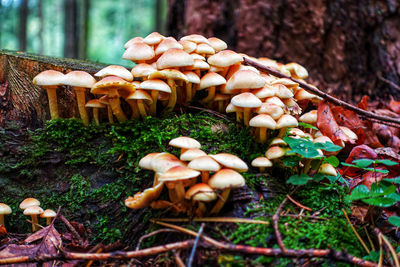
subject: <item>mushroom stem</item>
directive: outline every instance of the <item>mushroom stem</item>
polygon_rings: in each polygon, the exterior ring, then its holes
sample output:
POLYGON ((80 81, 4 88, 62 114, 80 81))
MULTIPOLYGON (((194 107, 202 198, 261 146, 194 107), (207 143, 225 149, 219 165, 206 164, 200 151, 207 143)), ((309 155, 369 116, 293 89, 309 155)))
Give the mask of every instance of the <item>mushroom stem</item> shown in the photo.
POLYGON ((201 171, 202 183, 203 183, 207 184, 209 179, 209 171, 201 171))
POLYGON ((208 88, 208 93, 207 97, 205 97, 202 101, 202 102, 207 103, 211 102, 214 98, 215 97, 216 87, 214 86, 208 88))
POLYGON ((122 109, 121 108, 119 96, 117 89, 115 88, 113 91, 112 89, 108 96, 109 98, 109 102, 114 115, 115 115, 117 119, 119 122, 123 122, 127 120, 127 118, 122 109))
POLYGON ((127 101, 131 108, 132 112, 131 119, 138 119, 140 116, 138 107, 135 100, 129 99, 127 101))
POLYGON ((159 93, 160 92, 156 90, 152 90, 151 92, 151 96, 153 100, 153 101, 150 107, 150 115, 154 117, 155 117, 157 113, 156 109, 157 105, 157 100, 159 93))
POLYGON ((205 203, 204 203, 200 201, 198 203, 198 208, 196 210, 196 212, 195 212, 198 217, 203 217, 207 210, 205 203))
POLYGON ((242 113, 243 112, 238 111, 236 113, 236 120, 239 124, 242 120, 242 116, 243 118, 242 113))
POLYGON ((249 126, 249 124, 251 113, 251 109, 249 108, 244 108, 243 111, 243 121, 245 125, 245 126, 249 126))
POLYGON ((223 113, 224 109, 224 101, 222 100, 217 101, 218 103, 218 111, 219 113, 223 113))
POLYGON ((287 128, 281 128, 279 133, 277 137, 279 138, 283 138, 285 136, 287 128))
POLYGON ((4 215, 2 214, 0 214, 0 225, 1 225, 5 226, 4 215))
POLYGON ((167 82, 171 89, 171 94, 170 94, 168 103, 166 107, 166 111, 167 113, 171 112, 174 108, 177 100, 176 85, 173 79, 167 79, 167 82))
POLYGON ((139 99, 137 101, 137 106, 139 110, 140 115, 143 119, 148 116, 147 115, 146 109, 144 105, 143 100, 139 99))
POLYGON ((32 214, 31 216, 30 214, 32 221, 32 232, 36 232, 38 229, 38 225, 37 227, 38 221, 38 219, 36 214, 32 214))
POLYGON ((211 211, 210 214, 215 214, 219 213, 219 212, 222 208, 227 200, 229 196, 230 192, 231 189, 229 188, 225 189, 224 189, 220 197, 215 205, 211 211))
POLYGON ((52 217, 47 217, 46 220, 46 225, 50 225, 51 221, 52 221, 52 217))
POLYGON ((176 195, 178 199, 178 202, 182 201, 184 199, 185 195, 185 191, 183 183, 180 181, 176 183, 175 188, 176 195))
POLYGON ((87 126, 89 125, 89 118, 88 113, 85 107, 85 88, 81 87, 72 87, 74 88, 77 99, 77 103, 80 116, 81 119, 84 125, 87 126))
POLYGON ((259 137, 260 143, 264 144, 264 142, 265 144, 268 138, 267 128, 265 127, 260 127, 259 130, 259 137))
POLYGON ((99 109, 97 108, 93 108, 93 118, 95 122, 96 125, 100 125, 99 118, 99 109))
POLYGON ((59 118, 58 108, 57 99, 57 94, 56 89, 57 91, 57 86, 47 86, 45 87, 47 92, 49 104, 50 114, 52 120, 55 119, 59 118))
POLYGON ((264 173, 266 168, 264 167, 259 167, 260 173, 264 173))
POLYGON ((114 120, 111 107, 110 105, 107 105, 107 112, 109 123, 113 124, 114 122, 114 120))
POLYGON ((192 83, 188 82, 186 84, 186 97, 185 101, 187 105, 191 100, 192 98, 192 83))

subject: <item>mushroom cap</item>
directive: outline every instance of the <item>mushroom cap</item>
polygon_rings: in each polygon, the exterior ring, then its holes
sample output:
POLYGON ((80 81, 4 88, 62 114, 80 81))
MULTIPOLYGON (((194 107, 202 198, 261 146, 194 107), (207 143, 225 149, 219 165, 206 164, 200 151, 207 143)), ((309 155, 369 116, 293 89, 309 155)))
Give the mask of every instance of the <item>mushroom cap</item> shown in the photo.
POLYGON ((28 198, 24 199, 20 204, 19 207, 21 209, 26 209, 27 207, 34 206, 40 206, 40 201, 34 198, 28 198))
POLYGON ((157 79, 150 79, 141 83, 139 87, 140 89, 151 90, 155 90, 168 93, 171 93, 171 89, 168 85, 168 84, 161 80, 157 79))
POLYGON ((207 155, 203 156, 201 156, 194 159, 188 164, 188 167, 199 171, 208 171, 215 172, 221 169, 221 168, 220 164, 215 161, 214 159, 207 155))
POLYGON ((218 52, 222 50, 227 49, 227 43, 222 40, 218 38, 214 37, 212 37, 208 38, 210 45, 215 51, 216 52, 218 52))
POLYGON ((192 169, 185 166, 174 166, 169 169, 165 172, 160 175, 162 176, 159 176, 159 181, 164 182, 170 182, 188 179, 194 178, 199 176, 201 172, 192 169))
POLYGON ((261 57, 257 59, 257 63, 258 62, 263 65, 277 69, 278 69, 278 65, 276 61, 268 58, 266 57, 261 57))
POLYGON ((183 46, 183 50, 188 53, 191 53, 196 50, 197 44, 191 41, 184 40, 181 40, 177 42, 179 43, 183 46))
POLYGON ((201 59, 193 59, 194 61, 193 65, 188 67, 187 68, 187 69, 196 70, 208 70, 210 69, 210 65, 205 61, 201 59))
POLYGON ((254 159, 251 163, 252 166, 255 167, 272 167, 273 165, 273 163, 266 157, 258 157, 254 159))
POLYGON ((186 166, 186 163, 185 163, 172 154, 164 152, 163 153, 159 153, 159 154, 154 156, 151 161, 151 169, 159 173, 163 173, 175 166, 186 166))
POLYGON ((217 73, 213 72, 208 72, 207 74, 202 77, 200 81, 199 90, 215 86, 218 86, 226 83, 226 81, 224 77, 217 73))
POLYGON ((231 103, 236 106, 246 108, 255 108, 260 107, 262 103, 261 100, 251 93, 246 92, 235 96, 231 99, 231 103))
POLYGON ((188 79, 183 73, 178 70, 174 69, 165 69, 163 70, 159 70, 152 73, 148 76, 148 79, 165 79, 182 80, 186 82, 188 81, 188 79))
POLYGON ((194 149, 189 149, 183 152, 180 156, 180 160, 185 161, 190 161, 194 160, 194 159, 202 156, 206 156, 207 154, 203 151, 197 148, 192 148, 194 149))
POLYGON ((312 100, 316 99, 320 99, 321 98, 316 95, 311 93, 302 88, 300 88, 296 93, 294 97, 297 101, 308 99, 312 100))
POLYGON ((194 72, 190 71, 186 71, 182 73, 187 77, 188 81, 189 82, 193 84, 200 84, 200 79, 198 75, 194 72))
POLYGON ((133 61, 137 61, 150 60, 152 59, 156 56, 152 47, 145 43, 134 43, 128 47, 121 58, 133 61))
POLYGON ((207 184, 203 183, 199 183, 194 185, 187 190, 185 196, 186 199, 191 199, 195 201, 209 202, 215 200, 217 197, 217 195, 211 187, 207 184))
POLYGON ((170 37, 166 38, 160 42, 155 50, 155 52, 156 56, 160 55, 168 50, 172 48, 182 49, 183 51, 183 47, 182 44, 178 43, 174 38, 170 37))
POLYGON ((211 55, 215 54, 215 51, 209 44, 201 43, 197 45, 195 52, 199 54, 204 54, 211 55))
POLYGON ((275 129, 276 125, 276 123, 274 119, 269 115, 265 114, 259 114, 251 119, 249 122, 249 126, 254 127, 259 127, 271 129, 275 129))
POLYGON ((124 49, 126 49, 131 45, 135 43, 143 43, 144 38, 142 37, 133 37, 124 44, 124 49))
POLYGON ((233 74, 227 82, 227 90, 244 89, 261 88, 265 85, 265 81, 260 75, 253 71, 249 70, 239 70, 233 74))
POLYGON ((191 57, 192 55, 193 60, 199 59, 198 60, 206 61, 206 58, 203 56, 196 53, 190 53, 191 57))
POLYGON ((110 90, 116 89, 131 90, 135 90, 135 89, 134 85, 127 81, 119 77, 115 76, 108 76, 93 85, 90 91, 93 94, 108 94, 110 90))
POLYGON ((196 140, 192 138, 184 136, 180 136, 182 137, 173 138, 175 139, 170 140, 169 145, 175 147, 187 149, 191 149, 196 148, 200 149, 201 148, 201 144, 196 140))
POLYGON ((52 218, 56 216, 57 214, 54 210, 50 209, 47 209, 43 211, 44 212, 40 214, 40 217, 43 218, 52 218))
POLYGON ((288 89, 285 85, 279 84, 274 84, 276 85, 272 85, 275 89, 275 95, 278 97, 282 99, 291 98, 294 96, 291 90, 288 89))
POLYGON ((162 191, 163 187, 163 183, 159 183, 153 187, 145 189, 143 192, 139 192, 134 195, 134 197, 128 197, 124 202, 127 207, 133 209, 137 209, 144 208, 150 205, 150 203, 154 200, 158 198, 162 191))
POLYGON ((293 128, 289 130, 288 133, 289 136, 295 138, 302 138, 306 137, 306 135, 303 131, 298 128, 293 128))
POLYGON ((203 36, 199 34, 190 34, 192 35, 188 35, 181 38, 180 40, 186 41, 190 41, 195 43, 198 44, 202 43, 209 44, 210 44, 208 40, 208 39, 203 36))
POLYGON ((12 210, 8 205, 4 203, 0 203, 0 215, 4 215, 11 214, 12 212, 12 210))
POLYGON ((273 96, 274 97, 270 97, 265 100, 264 103, 269 103, 274 104, 282 108, 285 108, 286 106, 279 97, 273 96))
POLYGON ((284 114, 284 110, 279 106, 272 103, 262 103, 262 105, 254 111, 259 114, 267 114, 271 116, 275 120, 279 118, 284 114))
POLYGON ((337 175, 337 171, 336 170, 331 164, 327 163, 322 163, 324 164, 321 164, 318 170, 318 173, 320 173, 331 176, 335 176, 337 175))
POLYGON ((285 64, 286 69, 287 69, 290 71, 292 75, 300 79, 306 79, 308 76, 308 71, 304 67, 297 63, 293 62, 291 63, 285 64))
POLYGON ((172 48, 163 53, 156 63, 158 69, 172 68, 177 67, 192 66, 194 63, 193 58, 188 53, 181 49, 173 48, 172 48))
POLYGON ((106 105, 99 101, 101 100, 98 99, 91 99, 93 100, 89 100, 85 105, 85 107, 90 108, 106 108, 106 105))
POLYGON ((286 78, 280 78, 278 79, 277 79, 271 82, 271 84, 280 84, 284 85, 288 88, 296 88, 300 85, 299 84, 295 82, 290 79, 286 78))
POLYGON ((39 206, 30 206, 25 209, 24 210, 23 214, 26 215, 38 215, 44 212, 42 208, 39 206))
POLYGON ((165 37, 159 33, 157 32, 152 32, 143 39, 143 42, 149 45, 155 45, 160 43, 165 37))
POLYGON ((134 67, 133 67, 131 71, 131 75, 134 77, 146 77, 150 75, 152 73, 158 70, 151 65, 146 63, 141 63, 139 64, 138 64, 134 67))
POLYGON ((234 105, 231 103, 230 102, 227 106, 225 112, 226 110, 226 113, 242 112, 243 112, 243 108, 242 107, 238 107, 234 105))
POLYGON ((145 156, 146 157, 141 158, 138 164, 139 167, 145 169, 149 170, 153 170, 151 164, 152 159, 156 156, 160 154, 161 153, 150 153, 145 156))
POLYGON ((239 172, 245 172, 248 170, 248 166, 247 165, 243 160, 236 156, 228 153, 218 153, 220 154, 212 155, 208 155, 211 157, 219 163, 225 167, 233 169, 239 172))
POLYGON ((271 146, 265 153, 265 155, 268 159, 273 160, 271 159, 276 159, 282 157, 286 154, 286 149, 282 148, 278 146, 271 146))
POLYGON ((33 78, 33 84, 40 86, 51 86, 62 85, 64 81, 64 74, 58 71, 52 70, 47 70, 40 73, 33 78))
POLYGON ((347 127, 343 126, 339 126, 339 127, 345 134, 346 135, 351 139, 354 140, 358 140, 358 136, 350 129, 347 127))
POLYGON ((207 61, 211 65, 213 65, 219 67, 227 67, 232 65, 243 61, 243 57, 237 53, 231 50, 223 50, 209 57, 207 61))
POLYGON ((99 98, 99 102, 106 105, 109 105, 109 99, 107 95, 103 95, 103 96, 99 98))
POLYGON ((277 122, 276 129, 287 128, 292 127, 296 127, 298 126, 298 122, 296 118, 288 114, 285 114, 281 116, 277 122))
POLYGON ((242 175, 241 175, 237 172, 235 170, 229 169, 222 169, 216 173, 212 176, 208 182, 208 183, 212 188, 219 189, 236 188, 241 187, 245 185, 245 180, 242 175))
POLYGON ((253 66, 239 65, 239 69, 236 71, 241 70, 249 70, 255 72, 255 73, 260 75, 260 71, 254 67, 253 66))
POLYGON ((126 100, 130 99, 135 100, 141 100, 146 101, 147 104, 151 104, 153 103, 153 99, 152 99, 150 94, 143 90, 139 89, 137 89, 126 97, 126 100))
POLYGON ((91 88, 96 82, 96 80, 88 73, 84 71, 72 71, 65 75, 64 76, 64 82, 62 82, 66 85, 77 87, 91 88))
POLYGON ((124 67, 123 66, 115 65, 110 65, 106 67, 97 72, 94 76, 104 78, 102 77, 109 76, 117 76, 127 81, 132 81, 133 79, 131 72, 124 67))
POLYGON ((317 110, 313 110, 306 113, 304 113, 301 117, 300 115, 299 121, 310 124, 311 125, 316 125, 317 119, 317 110))
POLYGON ((276 90, 277 88, 266 83, 262 88, 258 89, 252 90, 252 93, 256 96, 261 99, 264 98, 271 97, 276 95, 276 90))

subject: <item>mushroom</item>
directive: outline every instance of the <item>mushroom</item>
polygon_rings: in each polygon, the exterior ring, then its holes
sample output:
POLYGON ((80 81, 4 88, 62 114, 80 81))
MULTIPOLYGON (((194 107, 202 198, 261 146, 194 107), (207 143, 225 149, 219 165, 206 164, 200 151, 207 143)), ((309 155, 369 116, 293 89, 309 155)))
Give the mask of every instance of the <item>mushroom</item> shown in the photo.
POLYGON ((214 174, 208 182, 211 187, 215 189, 222 190, 222 192, 219 199, 209 214, 217 214, 221 210, 228 198, 230 193, 231 189, 241 187, 245 185, 245 179, 239 173, 234 170, 230 169, 222 169, 214 174))
POLYGON ((226 89, 229 90, 236 90, 240 89, 242 93, 243 93, 250 90, 250 89, 254 89, 263 88, 266 83, 265 79, 263 79, 260 75, 255 72, 251 70, 239 70, 233 74, 229 79, 227 82, 226 89))
POLYGON ((268 136, 267 129, 269 129, 274 130, 276 126, 276 123, 274 119, 270 116, 266 114, 259 114, 251 119, 249 122, 249 126, 259 128, 259 135, 258 139, 261 144, 266 143, 268 136))
POLYGON ((36 232, 38 229, 38 220, 37 216, 43 213, 43 209, 41 207, 37 206, 30 206, 26 208, 23 213, 25 215, 30 215, 32 219, 32 232, 36 232))
POLYGON ((19 208, 24 210, 25 209, 31 206, 40 206, 40 204, 39 200, 38 200, 34 198, 27 198, 25 199, 20 203, 19 208))
POLYGON ((197 216, 202 217, 203 215, 207 210, 205 205, 204 202, 210 202, 216 199, 217 197, 216 193, 214 191, 208 184, 204 183, 201 183, 194 185, 188 189, 185 195, 185 199, 189 199, 193 202, 197 202, 198 204, 198 208, 195 212, 197 216))
POLYGON ((194 159, 202 156, 206 156, 207 154, 203 151, 197 148, 192 148, 194 149, 188 149, 180 155, 180 160, 185 161, 190 161, 194 160, 194 159))
POLYGON ((208 103, 212 102, 215 97, 216 87, 220 85, 226 84, 226 82, 225 78, 217 73, 213 72, 208 72, 207 74, 203 76, 200 80, 200 84, 198 90, 200 90, 208 88, 208 95, 203 99, 202 100, 203 103, 208 103))
POLYGON ((147 112, 144 102, 145 100, 147 104, 151 105, 153 101, 151 97, 146 91, 139 89, 137 89, 137 90, 129 95, 126 99, 128 101, 135 101, 136 99, 136 104, 138 108, 139 113, 142 119, 143 118, 147 117, 147 112))
POLYGON ((43 211, 44 212, 40 214, 41 219, 42 218, 45 218, 46 220, 46 225, 50 225, 52 218, 54 218, 57 214, 56 212, 51 209, 47 209, 43 211))
POLYGON ((221 50, 227 49, 227 43, 222 40, 218 38, 214 37, 209 37, 208 40, 210 44, 210 45, 215 51, 216 52, 223 51, 221 50))
MULTIPOLYGON (((309 124, 313 126, 316 126, 317 120, 317 110, 312 110, 308 112, 303 114, 304 115, 300 116, 299 121, 309 124)), ((310 129, 313 131, 311 131, 312 135, 316 130, 314 129, 310 129)))
POLYGON ((276 129, 280 129, 279 135, 277 136, 281 138, 285 136, 287 127, 288 128, 296 127, 298 126, 298 122, 295 117, 292 116, 288 114, 285 114, 281 116, 277 122, 276 127, 276 129))
POLYGON ((156 173, 154 179, 154 184, 158 184, 159 180, 158 181, 159 176, 171 168, 175 166, 181 166, 186 167, 186 163, 180 160, 174 155, 169 153, 163 152, 164 153, 159 153, 159 154, 152 157, 151 158, 150 166, 152 170, 156 173))
POLYGON ((335 168, 330 164, 328 163, 323 163, 325 164, 321 164, 318 170, 318 173, 321 173, 328 176, 335 176, 335 177, 337 176, 337 172, 335 168))
POLYGON ((157 32, 152 32, 143 39, 143 42, 149 45, 153 45, 152 46, 159 44, 163 40, 166 38, 164 36, 157 32))
POLYGON ((251 163, 252 166, 254 167, 258 167, 261 173, 265 172, 265 168, 268 167, 272 167, 273 165, 271 161, 266 157, 256 157, 251 163))
POLYGON ((256 113, 261 114, 267 114, 271 116, 274 120, 278 119, 284 114, 284 110, 279 106, 275 104, 271 103, 262 103, 260 107, 256 109, 255 110, 256 113))
POLYGON ((167 37, 158 44, 156 49, 155 50, 155 55, 158 56, 159 56, 168 50, 172 48, 182 49, 183 51, 183 46, 172 37, 167 37))
POLYGON ((158 70, 156 69, 149 64, 145 63, 141 63, 132 68, 131 73, 133 77, 137 78, 141 78, 143 82, 144 81, 147 80, 147 77, 154 72, 158 70))
POLYGON ((125 43, 124 45, 124 49, 126 49, 130 46, 135 43, 143 43, 144 38, 140 37, 135 37, 133 38, 132 38, 125 43))
POLYGON ((109 102, 108 97, 109 96, 105 95, 99 98, 99 102, 107 106, 107 114, 109 123, 113 124, 114 122, 114 120, 112 110, 109 102))
POLYGON ((5 215, 7 215, 12 213, 12 209, 6 204, 4 203, 0 203, 0 226, 5 226, 4 214, 5 215))
POLYGON ((151 96, 153 101, 151 105, 150 104, 150 108, 149 112, 151 116, 156 116, 157 114, 157 103, 159 92, 162 92, 171 93, 171 89, 168 85, 168 84, 161 80, 157 79, 150 79, 143 82, 139 85, 139 89, 151 90, 151 96))
POLYGON ((87 108, 93 108, 93 118, 95 122, 96 125, 100 125, 99 116, 99 108, 105 108, 107 107, 105 104, 101 103, 99 99, 93 99, 89 101, 88 101, 85 106, 87 108))
POLYGON ((219 163, 225 167, 233 169, 239 172, 246 172, 248 169, 248 167, 246 163, 238 157, 232 154, 226 153, 219 153, 215 155, 208 155, 211 157, 219 163))
POLYGON ((196 50, 197 44, 191 41, 182 40, 178 41, 182 46, 184 51, 188 53, 191 53, 196 50))
POLYGON ((193 86, 193 84, 198 85, 196 84, 200 84, 200 79, 198 75, 195 72, 191 71, 186 71, 182 73, 187 77, 188 81, 187 83, 186 81, 186 93, 185 102, 188 103, 192 100, 193 96, 193 92, 197 91, 196 90, 195 86, 193 86))
POLYGON ((246 92, 235 96, 231 99, 231 103, 236 106, 238 107, 242 107, 243 109, 243 119, 245 126, 249 126, 249 124, 251 113, 251 109, 260 107, 262 103, 261 100, 251 93, 246 92))
POLYGON ((180 39, 181 40, 185 41, 189 41, 193 42, 197 44, 203 43, 207 44, 211 44, 210 43, 207 38, 199 34, 192 34, 185 36, 180 39))
POLYGON ((139 192, 134 195, 134 197, 129 196, 124 202, 126 207, 133 209, 139 209, 144 208, 150 205, 150 203, 159 197, 162 191, 163 187, 163 183, 157 183, 159 184, 153 186, 152 188, 148 188, 143 191, 144 192, 139 192))
POLYGON ((278 159, 279 158, 283 157, 286 153, 287 148, 283 148, 279 146, 270 146, 266 152, 265 151, 265 156, 270 160, 278 159))
POLYGON ((225 111, 227 113, 236 113, 236 121, 240 123, 241 122, 243 118, 242 113, 243 115, 243 108, 239 107, 236 106, 231 103, 229 103, 226 108, 225 111))
POLYGON ((125 80, 130 82, 133 81, 133 77, 131 72, 128 71, 125 67, 117 65, 110 65, 106 67, 97 72, 97 73, 93 75, 100 78, 103 78, 107 76, 117 76, 125 80))
POLYGON ((150 61, 151 60, 155 57, 155 53, 152 47, 145 43, 134 43, 128 47, 124 53, 122 57, 124 59, 130 60, 135 63, 146 63, 146 61, 150 61))
POLYGON ((58 86, 62 85, 64 80, 64 74, 58 71, 52 70, 47 70, 40 73, 36 76, 35 76, 33 80, 33 84, 40 86, 42 86, 47 92, 51 119, 55 119, 59 118, 57 99, 57 94, 56 89, 57 91, 58 86))
POLYGON ((290 71, 292 75, 295 79, 306 79, 308 76, 308 71, 304 67, 297 63, 292 62, 292 63, 285 64, 286 69, 290 71))
POLYGON ((221 168, 220 164, 215 161, 214 159, 207 155, 205 156, 198 157, 192 160, 188 165, 188 167, 201 172, 202 181, 203 183, 207 183, 209 179, 209 173, 212 172, 216 172, 220 170, 221 168))
POLYGON ((177 147, 181 149, 181 153, 180 154, 184 153, 186 150, 195 148, 199 149, 201 148, 201 144, 196 140, 190 137, 182 136, 180 137, 175 138, 171 140, 170 139, 169 145, 175 147, 177 147))
POLYGON ((207 62, 211 65, 224 68, 224 71, 222 71, 221 76, 225 77, 229 70, 229 67, 235 64, 237 64, 243 61, 244 60, 242 56, 235 52, 231 50, 223 50, 211 56, 207 59, 207 62))

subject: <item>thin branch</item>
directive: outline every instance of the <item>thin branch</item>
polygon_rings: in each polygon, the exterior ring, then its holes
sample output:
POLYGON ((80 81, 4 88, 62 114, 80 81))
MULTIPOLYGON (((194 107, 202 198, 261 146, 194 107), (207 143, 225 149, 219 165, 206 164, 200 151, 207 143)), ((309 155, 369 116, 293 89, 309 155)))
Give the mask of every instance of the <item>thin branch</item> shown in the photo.
POLYGON ((194 245, 193 246, 187 263, 187 267, 191 267, 193 262, 194 257, 196 249, 202 233, 204 229, 205 223, 202 223, 195 239, 194 245))
POLYGON ((74 237, 78 240, 80 245, 83 245, 84 243, 82 238, 76 230, 62 214, 60 214, 59 217, 64 223, 70 231, 74 237))
POLYGON ((192 222, 190 221, 197 222, 212 222, 233 223, 243 223, 270 225, 270 222, 266 221, 242 218, 230 217, 204 217, 202 218, 195 218, 191 219, 187 218, 161 218, 157 219, 158 221, 171 222, 192 222))
POLYGON ((287 251, 282 240, 282 238, 278 228, 278 223, 281 211, 286 202, 288 198, 288 196, 287 194, 285 198, 277 209, 275 213, 272 218, 272 223, 277 241, 278 244, 282 252, 286 253, 287 251))
POLYGON ((344 210, 346 209, 342 209, 342 211, 344 215, 346 220, 350 226, 353 232, 365 250, 368 254, 370 254, 370 250, 369 249, 363 240, 354 227, 349 218, 346 211, 344 210))
POLYGON ((293 78, 284 74, 279 71, 267 66, 261 64, 248 58, 244 57, 244 61, 245 63, 254 67, 260 70, 281 78, 287 78, 299 84, 303 88, 314 93, 315 94, 336 105, 341 106, 358 114, 368 118, 372 118, 381 121, 386 122, 390 122, 395 124, 400 125, 400 120, 393 118, 385 116, 381 116, 376 114, 372 112, 367 111, 354 106, 344 101, 338 99, 324 92, 301 81, 293 78))
POLYGON ((303 205, 295 200, 289 195, 287 195, 287 197, 292 203, 301 208, 309 211, 312 211, 312 209, 303 205))
POLYGON ((388 84, 394 88, 395 89, 399 91, 400 91, 400 86, 389 80, 383 77, 381 73, 379 71, 377 74, 378 79, 388 84))

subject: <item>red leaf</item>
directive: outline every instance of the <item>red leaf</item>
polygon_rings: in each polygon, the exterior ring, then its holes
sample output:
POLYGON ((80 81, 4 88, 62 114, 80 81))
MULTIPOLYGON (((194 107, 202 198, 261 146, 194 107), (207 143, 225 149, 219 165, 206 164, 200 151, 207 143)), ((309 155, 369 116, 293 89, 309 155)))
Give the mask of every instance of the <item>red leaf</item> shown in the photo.
MULTIPOLYGON (((352 164, 354 160, 361 159, 377 159, 378 157, 374 150, 368 146, 366 145, 360 145, 353 148, 345 162, 349 164, 352 164)), ((346 166, 342 168, 341 167, 340 172, 343 177, 345 175, 350 177, 355 178, 360 175, 363 171, 364 170, 352 167, 346 167, 346 166)))
POLYGON ((396 113, 400 114, 400 101, 397 101, 391 100, 389 104, 390 109, 396 113))
POLYGON ((358 107, 364 110, 368 110, 368 104, 369 96, 364 95, 362 99, 358 105, 358 107))

